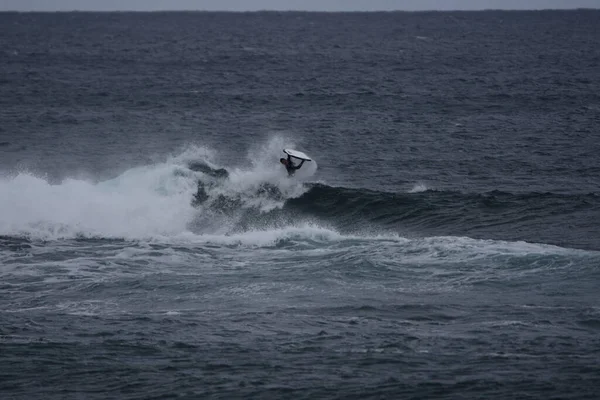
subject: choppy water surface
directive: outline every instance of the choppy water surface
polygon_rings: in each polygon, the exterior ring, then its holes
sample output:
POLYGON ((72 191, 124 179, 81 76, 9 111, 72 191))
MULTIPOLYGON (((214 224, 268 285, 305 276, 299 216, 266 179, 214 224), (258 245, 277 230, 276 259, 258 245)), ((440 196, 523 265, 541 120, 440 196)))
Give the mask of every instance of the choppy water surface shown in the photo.
POLYGON ((525 12, 325 14, 309 13, 118 13, 0 14, 0 334, 0 394, 6 399, 134 398, 596 398, 600 380, 600 241, 599 143, 596 137, 600 120, 599 11, 525 12), (284 147, 298 148, 315 158, 290 179, 278 162, 284 147))

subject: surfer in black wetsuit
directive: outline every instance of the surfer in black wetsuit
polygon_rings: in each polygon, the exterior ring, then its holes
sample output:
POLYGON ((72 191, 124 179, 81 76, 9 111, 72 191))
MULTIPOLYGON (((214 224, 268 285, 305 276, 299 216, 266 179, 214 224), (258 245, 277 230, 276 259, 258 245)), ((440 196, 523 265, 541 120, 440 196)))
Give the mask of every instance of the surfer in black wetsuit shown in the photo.
POLYGON ((280 162, 285 166, 289 176, 293 175, 295 172, 295 170, 300 169, 305 161, 306 160, 302 160, 300 164, 297 166, 293 163, 290 156, 288 155, 287 159, 283 158, 280 159, 280 162))

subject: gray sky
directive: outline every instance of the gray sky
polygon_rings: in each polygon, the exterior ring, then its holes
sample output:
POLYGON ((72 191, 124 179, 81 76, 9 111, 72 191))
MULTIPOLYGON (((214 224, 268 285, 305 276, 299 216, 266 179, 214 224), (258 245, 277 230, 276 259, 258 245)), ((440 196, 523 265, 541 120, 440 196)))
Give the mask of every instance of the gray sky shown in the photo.
POLYGON ((321 11, 365 11, 388 10, 456 10, 503 9, 540 9, 551 8, 555 9, 580 8, 600 8, 600 0, 0 0, 0 11, 12 10, 25 11, 61 11, 78 10, 101 11, 124 10, 148 11, 157 10, 221 10, 236 11, 259 10, 298 10, 321 11))

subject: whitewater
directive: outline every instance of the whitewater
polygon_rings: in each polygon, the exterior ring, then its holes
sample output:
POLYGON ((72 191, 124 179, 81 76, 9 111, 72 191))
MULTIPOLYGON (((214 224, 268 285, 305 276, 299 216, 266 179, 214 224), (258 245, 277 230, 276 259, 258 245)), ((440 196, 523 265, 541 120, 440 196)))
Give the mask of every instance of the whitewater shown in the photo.
MULTIPOLYGON (((152 165, 134 167, 111 179, 98 182, 67 177, 58 183, 51 183, 46 179, 30 172, 20 172, 0 178, 0 235, 50 240, 80 237, 137 239, 174 238, 191 233, 194 217, 199 217, 204 210, 193 207, 193 197, 198 189, 198 182, 209 178, 204 173, 191 170, 188 165, 193 162, 216 168, 210 161, 212 152, 207 148, 192 146, 180 154, 170 157, 166 161, 152 165)), ((249 170, 233 168, 224 184, 212 190, 211 196, 241 197, 243 201, 242 207, 255 207, 263 211, 283 206, 283 201, 276 201, 255 193, 262 183, 270 183, 282 193, 281 200, 302 194, 304 190, 300 179, 311 175, 317 169, 316 162, 293 179, 288 179, 274 162, 257 163, 249 170)), ((252 157, 261 159, 268 159, 267 155, 278 142, 274 142, 266 152, 252 157)))

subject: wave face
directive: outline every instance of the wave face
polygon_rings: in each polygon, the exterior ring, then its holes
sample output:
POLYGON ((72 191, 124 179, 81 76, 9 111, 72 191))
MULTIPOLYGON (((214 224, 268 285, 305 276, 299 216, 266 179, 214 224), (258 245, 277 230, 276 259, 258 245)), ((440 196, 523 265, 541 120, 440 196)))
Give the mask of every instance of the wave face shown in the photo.
POLYGON ((599 249, 594 229, 600 221, 600 196, 594 193, 571 195, 548 193, 524 193, 518 194, 496 191, 481 193, 465 193, 429 190, 412 193, 390 193, 361 189, 352 189, 316 184, 300 197, 287 201, 286 207, 303 215, 329 221, 344 231, 354 231, 370 227, 375 230, 389 230, 408 235, 463 235, 494 239, 538 241, 599 249))

